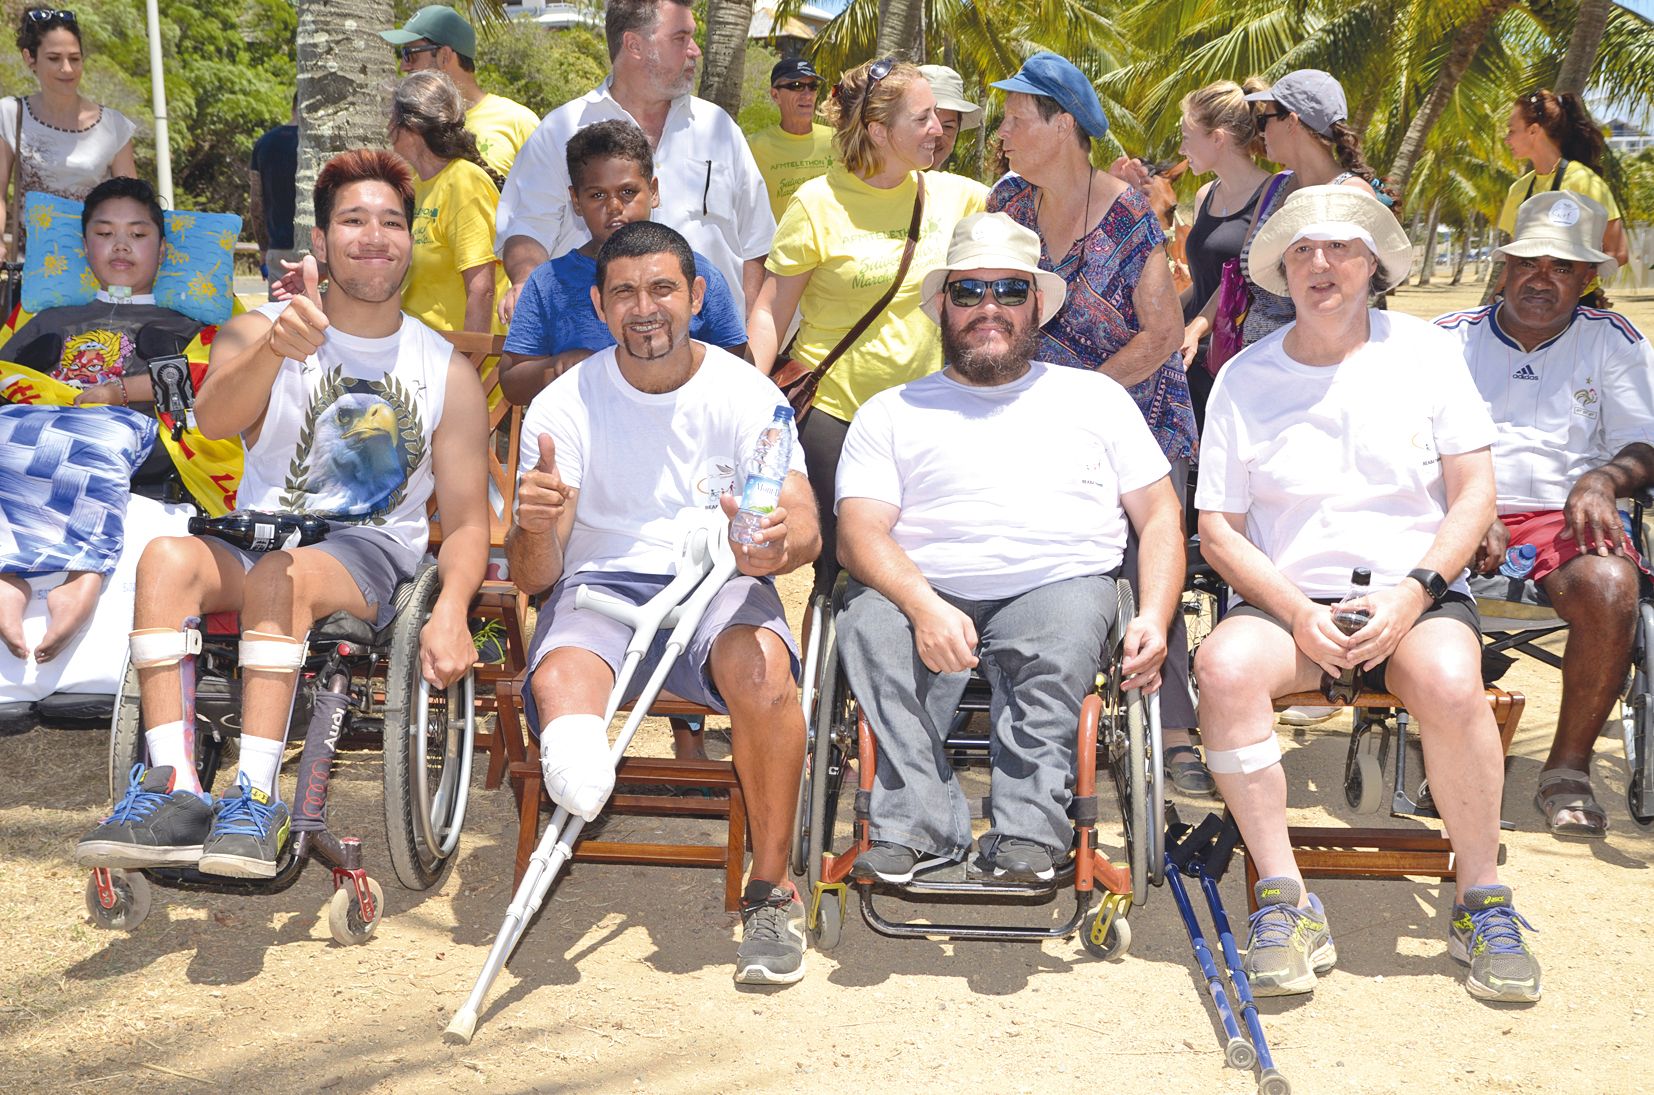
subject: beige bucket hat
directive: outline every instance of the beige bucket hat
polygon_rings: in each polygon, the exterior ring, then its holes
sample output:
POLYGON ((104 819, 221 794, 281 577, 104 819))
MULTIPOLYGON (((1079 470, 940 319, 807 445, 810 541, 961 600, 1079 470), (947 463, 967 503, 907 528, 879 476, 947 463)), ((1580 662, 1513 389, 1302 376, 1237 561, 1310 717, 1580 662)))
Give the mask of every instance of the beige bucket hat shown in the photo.
POLYGON ((1288 247, 1298 240, 1360 239, 1378 259, 1380 284, 1387 290, 1400 284, 1408 275, 1412 261, 1412 245, 1395 216, 1373 194, 1344 185, 1307 186, 1295 193, 1263 224, 1252 241, 1245 271, 1247 278, 1265 290, 1281 297, 1290 295, 1279 265, 1288 247))
POLYGON ((919 66, 920 71, 929 84, 936 100, 936 108, 960 111, 960 132, 971 130, 982 126, 983 107, 966 99, 963 79, 957 71, 942 65, 928 64, 919 66))
POLYGON ((960 220, 954 228, 945 264, 925 274, 921 287, 921 307, 932 320, 940 324, 941 293, 948 275, 954 271, 981 269, 1009 269, 1030 274, 1041 294, 1042 305, 1039 323, 1042 328, 1061 309, 1066 297, 1066 283, 1059 275, 1039 269, 1040 238, 1035 232, 1018 224, 1004 213, 974 213, 960 220))
POLYGON ((1588 196, 1568 190, 1543 192, 1525 201, 1518 210, 1514 238, 1493 252, 1502 257, 1530 258, 1547 257, 1596 264, 1600 278, 1605 282, 1613 279, 1619 268, 1616 260, 1600 249, 1608 219, 1606 209, 1588 196))

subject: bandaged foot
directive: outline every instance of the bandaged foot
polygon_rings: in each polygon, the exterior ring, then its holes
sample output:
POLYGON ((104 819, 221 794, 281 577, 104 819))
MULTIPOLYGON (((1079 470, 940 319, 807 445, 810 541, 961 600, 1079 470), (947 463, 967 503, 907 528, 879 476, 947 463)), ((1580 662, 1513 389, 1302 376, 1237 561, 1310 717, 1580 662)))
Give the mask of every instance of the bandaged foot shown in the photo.
POLYGON ((554 802, 589 823, 597 817, 614 789, 615 771, 605 720, 600 715, 565 715, 551 720, 542 730, 540 737, 542 769, 547 793, 554 802))

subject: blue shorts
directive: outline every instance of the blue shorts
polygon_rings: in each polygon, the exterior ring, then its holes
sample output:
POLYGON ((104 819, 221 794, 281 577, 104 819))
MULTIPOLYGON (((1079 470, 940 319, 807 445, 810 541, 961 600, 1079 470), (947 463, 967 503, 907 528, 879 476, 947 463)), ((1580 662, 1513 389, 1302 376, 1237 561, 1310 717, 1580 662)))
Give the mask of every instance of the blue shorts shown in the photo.
MULTIPOLYGON (((715 640, 732 625, 765 628, 777 634, 788 647, 795 681, 800 671, 799 651, 772 580, 736 574, 713 596, 687 647, 668 672, 662 690, 685 700, 727 715, 728 707, 712 680, 709 663, 715 640)), ((591 609, 574 608, 577 589, 586 584, 640 605, 659 593, 671 580, 670 576, 591 572, 581 572, 558 582, 540 610, 528 657, 530 679, 547 653, 568 646, 596 653, 618 676, 632 632, 629 626, 591 609)), ((663 655, 670 628, 662 628, 627 685, 626 703, 638 696, 663 655)), ((530 730, 537 735, 541 726, 530 688, 524 700, 530 730)))

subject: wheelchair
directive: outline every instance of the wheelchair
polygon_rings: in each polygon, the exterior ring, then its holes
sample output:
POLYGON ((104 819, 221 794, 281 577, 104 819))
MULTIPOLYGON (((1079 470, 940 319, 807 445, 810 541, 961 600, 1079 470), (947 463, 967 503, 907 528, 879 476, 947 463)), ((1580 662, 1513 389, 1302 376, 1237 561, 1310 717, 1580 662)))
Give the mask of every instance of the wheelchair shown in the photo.
MULTIPOLYGON (((1073 845, 1051 881, 1026 883, 994 880, 965 863, 927 873, 901 885, 849 878, 856 856, 870 847, 870 808, 877 756, 874 729, 839 666, 833 611, 841 604, 846 581, 842 574, 832 596, 817 593, 807 609, 803 701, 806 715, 807 747, 792 849, 792 871, 805 882, 808 937, 817 950, 830 951, 840 943, 851 884, 857 887, 862 918, 875 932, 893 937, 988 941, 1033 941, 1069 937, 1079 930, 1085 951, 1105 959, 1123 955, 1131 943, 1129 912, 1146 901, 1149 886, 1164 882, 1165 795, 1157 698, 1123 687, 1121 643, 1135 610, 1130 583, 1118 582, 1118 612, 1109 636, 1109 656, 1098 672, 1095 689, 1084 697, 1077 729, 1077 768, 1070 811, 1074 824, 1073 845), (983 902, 1014 907, 1049 903, 1064 889, 1073 892, 1074 912, 1055 925, 979 925, 893 920, 880 911, 880 896, 920 903, 983 902), (1096 784, 1100 763, 1113 782, 1121 819, 1127 863, 1117 866, 1098 848, 1096 826, 1100 816, 1096 784), (850 844, 835 853, 842 820, 848 824, 850 844), (849 818, 840 818, 848 779, 851 792, 849 818)), ((990 691, 985 680, 974 674, 945 738, 955 769, 987 766, 991 732, 971 729, 972 716, 989 710, 990 691)))
MULTIPOLYGON (((429 558, 395 592, 395 616, 382 630, 343 612, 320 621, 312 628, 294 692, 292 724, 304 727, 289 841, 279 854, 274 878, 248 879, 206 874, 192 868, 94 869, 86 887, 86 905, 98 927, 131 931, 142 923, 152 904, 151 883, 180 890, 273 895, 294 885, 308 860, 316 858, 331 869, 334 890, 326 911, 331 936, 340 944, 362 944, 372 937, 383 915, 383 889, 366 873, 360 838, 334 834, 327 822, 327 793, 332 764, 340 745, 377 739, 382 747, 386 839, 393 871, 404 888, 421 892, 439 884, 452 864, 467 811, 474 751, 473 674, 444 690, 431 690, 420 673, 420 633, 441 590, 436 562, 429 558)), ((203 788, 211 791, 229 739, 239 734, 240 676, 235 657, 241 628, 234 612, 184 622, 200 635, 199 651, 180 662, 185 721, 197 726, 196 768, 203 788)), ((108 750, 111 797, 118 802, 136 765, 144 762, 145 744, 136 669, 128 665, 116 704, 108 750)))

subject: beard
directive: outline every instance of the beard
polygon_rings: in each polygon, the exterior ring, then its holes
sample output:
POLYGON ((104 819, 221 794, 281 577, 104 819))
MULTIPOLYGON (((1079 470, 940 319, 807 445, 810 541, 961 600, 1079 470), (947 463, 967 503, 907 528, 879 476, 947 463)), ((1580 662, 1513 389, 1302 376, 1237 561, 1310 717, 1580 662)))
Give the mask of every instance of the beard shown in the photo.
POLYGON ((1016 325, 1002 319, 982 317, 960 328, 949 322, 942 325, 942 346, 945 366, 953 368, 966 381, 979 386, 994 386, 1010 382, 1026 371, 1038 345, 1039 329, 1031 323, 1019 330, 1016 325), (964 345, 965 336, 978 326, 997 325, 1010 334, 1010 345, 1003 351, 997 352, 964 345))
POLYGON ((622 339, 627 353, 635 359, 642 361, 654 361, 667 357, 677 350, 683 341, 669 316, 663 314, 650 319, 658 319, 661 325, 653 331, 641 332, 635 331, 628 325, 622 327, 622 339))
POLYGON ((674 99, 690 93, 694 86, 696 67, 692 61, 683 69, 669 70, 663 66, 659 50, 651 50, 645 57, 651 78, 662 94, 674 99))

